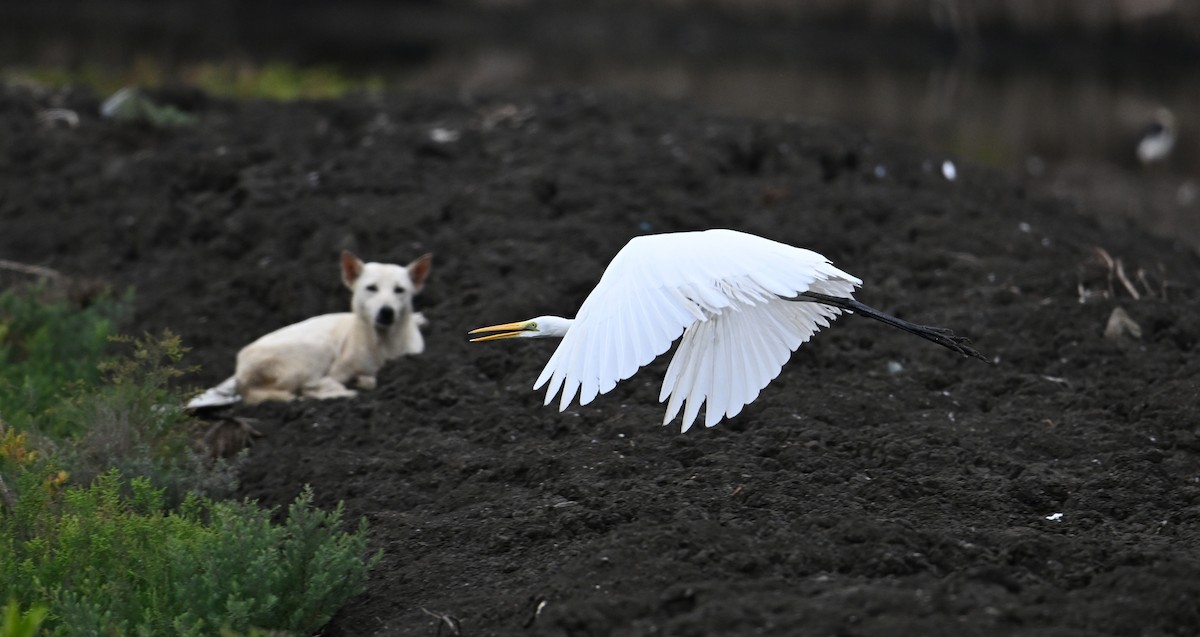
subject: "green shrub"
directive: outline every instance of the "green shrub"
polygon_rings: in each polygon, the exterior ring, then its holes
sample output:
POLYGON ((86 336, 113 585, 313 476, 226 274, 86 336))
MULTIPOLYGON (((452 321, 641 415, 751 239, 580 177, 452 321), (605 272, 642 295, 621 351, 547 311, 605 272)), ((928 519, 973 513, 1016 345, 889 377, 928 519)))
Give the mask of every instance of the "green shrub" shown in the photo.
POLYGON ((179 366, 186 352, 178 336, 166 330, 160 337, 144 336, 140 338, 114 337, 110 339, 124 348, 123 353, 100 364, 104 382, 81 389, 57 410, 57 417, 79 432, 60 452, 63 463, 71 468, 71 478, 78 483, 90 483, 96 476, 115 468, 123 475, 148 477, 154 486, 165 490, 168 505, 176 505, 192 491, 215 497, 229 496, 236 487, 234 466, 223 460, 211 461, 197 445, 197 424, 183 410, 183 400, 170 389, 171 382, 188 371, 179 366))
POLYGON ((86 307, 71 303, 42 288, 0 293, 0 422, 30 434, 43 451, 55 454, 75 482, 85 484, 112 467, 127 476, 148 476, 156 487, 165 488, 168 502, 175 505, 191 490, 215 497, 228 496, 236 487, 234 466, 225 460, 211 462, 197 445, 199 425, 182 412, 183 400, 170 390, 170 384, 187 371, 179 366, 186 351, 178 337, 167 331, 160 336, 135 339, 113 336, 116 326, 130 312, 132 293, 118 300, 102 295, 91 298, 86 307))
POLYGON ((0 626, 0 637, 34 637, 49 611, 43 606, 35 606, 25 613, 21 612, 19 604, 14 600, 10 600, 3 610, 3 617, 0 626))
POLYGON ((191 494, 177 512, 165 509, 162 492, 140 477, 125 482, 116 471, 103 474, 89 487, 62 487, 42 478, 36 470, 21 474, 21 498, 10 512, 0 508, 0 598, 11 597, 23 603, 48 600, 51 611, 45 627, 48 635, 213 635, 222 630, 244 633, 257 629, 308 635, 319 629, 348 598, 361 592, 367 573, 380 556, 366 557, 366 524, 363 520, 355 533, 341 532, 342 508, 329 513, 313 509, 311 492, 306 489, 293 503, 282 526, 271 523, 272 512, 248 502, 221 502, 191 494))
POLYGON ((116 324, 129 312, 130 296, 116 300, 102 295, 87 307, 80 307, 64 300, 54 300, 37 289, 22 293, 7 291, 0 293, 0 419, 22 430, 32 428, 36 420, 38 430, 56 438, 80 432, 77 426, 54 417, 66 396, 81 386, 91 386, 100 380, 101 373, 98 367, 116 324))
MULTIPOLYGON (((43 635, 247 635, 310 634, 324 624, 345 600, 361 591, 367 573, 380 556, 366 557, 365 520, 354 533, 341 532, 341 507, 329 514, 312 508, 308 489, 289 508, 284 524, 272 524, 272 513, 248 502, 214 501, 211 496, 231 494, 235 484, 232 466, 207 459, 195 446, 196 424, 182 411, 182 401, 169 387, 180 375, 184 347, 173 333, 132 339, 110 336, 125 306, 100 300, 85 308, 7 293, 0 295, 0 599, 13 598, 17 604, 49 604, 43 635)), ((37 631, 38 612, 15 618, 13 631, 37 631)))

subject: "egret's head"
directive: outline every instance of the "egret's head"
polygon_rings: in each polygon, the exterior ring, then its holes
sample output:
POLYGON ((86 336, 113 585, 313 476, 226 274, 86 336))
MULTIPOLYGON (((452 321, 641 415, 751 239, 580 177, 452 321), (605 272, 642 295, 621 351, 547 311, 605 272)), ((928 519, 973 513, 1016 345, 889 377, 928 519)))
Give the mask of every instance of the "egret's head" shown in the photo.
POLYGON ((511 338, 536 338, 561 337, 565 335, 571 324, 571 320, 555 316, 541 316, 532 319, 510 323, 479 328, 472 331, 468 334, 490 333, 489 335, 473 338, 470 342, 480 342, 511 338))

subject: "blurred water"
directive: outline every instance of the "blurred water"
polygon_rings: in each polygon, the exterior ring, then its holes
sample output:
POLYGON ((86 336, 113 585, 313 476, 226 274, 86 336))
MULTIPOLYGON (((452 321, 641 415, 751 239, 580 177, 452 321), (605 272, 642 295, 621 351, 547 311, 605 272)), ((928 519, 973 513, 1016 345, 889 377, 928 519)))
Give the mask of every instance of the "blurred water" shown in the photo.
POLYGON ((552 54, 515 42, 476 44, 457 42, 442 47, 426 60, 391 74, 390 84, 412 90, 448 90, 471 94, 548 84, 582 84, 600 89, 686 100, 720 113, 750 116, 819 119, 869 129, 973 162, 1023 176, 1035 191, 1075 199, 1079 209, 1118 227, 1127 218, 1154 232, 1200 249, 1200 65, 1194 73, 1173 66, 1142 73, 1136 67, 1114 72, 1086 66, 1045 68, 1027 65, 985 68, 954 56, 924 64, 890 64, 875 57, 831 64, 820 56, 775 57, 742 50, 736 55, 690 55, 668 50, 649 55, 601 54, 569 49, 552 54), (1135 156, 1139 140, 1164 109, 1172 115, 1176 140, 1170 156, 1145 166, 1135 156))
POLYGON ((1180 121, 1179 142, 1168 165, 1179 171, 1194 171, 1199 160, 1200 128, 1188 116, 1200 112, 1200 74, 1179 78, 1114 78, 1084 73, 1072 75, 1025 69, 994 73, 951 63, 931 68, 892 67, 882 64, 828 67, 803 61, 784 61, 746 57, 717 60, 666 56, 634 60, 612 57, 593 58, 544 56, 516 47, 473 48, 456 45, 415 67, 392 76, 393 83, 406 88, 456 90, 471 93, 550 83, 582 84, 603 89, 689 100, 719 112, 752 116, 819 118, 867 128, 910 139, 1001 168, 1023 169, 1032 156, 1046 161, 1099 160, 1133 168, 1137 141, 1159 108, 1168 107, 1180 121))
POLYGON ((569 85, 686 100, 717 112, 758 117, 816 118, 869 129, 961 158, 1030 177, 1035 188, 1076 198, 1088 209, 1111 218, 1134 217, 1151 230, 1200 245, 1200 129, 1195 120, 1200 111, 1200 50, 1138 42, 1120 47, 1096 40, 1007 37, 994 47, 948 40, 942 32, 902 26, 881 30, 870 24, 827 24, 783 19, 726 21, 702 12, 616 12, 595 4, 582 11, 564 3, 508 11, 479 8, 503 2, 303 3, 213 1, 208 3, 46 0, 0 8, 0 63, 7 70, 41 66, 133 68, 150 58, 185 79, 195 64, 217 59, 256 64, 279 61, 301 65, 331 62, 351 72, 379 77, 387 89, 480 94, 549 85, 569 85), (1164 108, 1174 115, 1177 142, 1170 157, 1153 165, 1141 165, 1134 156, 1138 138, 1164 108))

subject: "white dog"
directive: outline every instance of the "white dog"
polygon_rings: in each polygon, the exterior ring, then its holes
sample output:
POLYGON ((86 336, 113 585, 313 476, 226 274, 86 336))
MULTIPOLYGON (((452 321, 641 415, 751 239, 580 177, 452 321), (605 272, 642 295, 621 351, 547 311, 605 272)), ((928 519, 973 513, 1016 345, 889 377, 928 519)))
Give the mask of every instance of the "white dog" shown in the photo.
POLYGON ((227 405, 243 400, 250 405, 269 400, 287 401, 299 397, 323 399, 355 396, 357 392, 345 386, 352 382, 360 389, 373 389, 376 384, 376 374, 386 361, 408 354, 421 354, 425 347, 420 328, 426 324, 425 317, 413 309, 413 297, 420 292, 431 269, 432 255, 426 254, 405 267, 393 264, 364 263, 349 251, 343 251, 341 261, 343 282, 352 290, 352 311, 318 316, 271 332, 243 348, 238 355, 235 375, 189 402, 188 408, 197 409, 227 405))

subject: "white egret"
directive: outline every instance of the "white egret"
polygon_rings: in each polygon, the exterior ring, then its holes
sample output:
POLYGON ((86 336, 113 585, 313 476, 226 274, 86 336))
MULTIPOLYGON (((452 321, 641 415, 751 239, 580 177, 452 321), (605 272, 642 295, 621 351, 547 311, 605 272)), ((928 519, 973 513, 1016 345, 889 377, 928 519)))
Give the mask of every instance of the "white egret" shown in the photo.
POLYGON ((689 429, 707 400, 704 422, 710 428, 724 417, 733 418, 777 376, 793 351, 843 311, 865 315, 963 354, 988 360, 948 329, 913 324, 854 301, 851 293, 863 281, 837 268, 816 252, 729 229, 636 236, 616 255, 574 319, 548 316, 476 329, 471 334, 496 332, 471 341, 487 341, 509 338, 562 337, 562 341, 535 382, 534 390, 550 382, 544 403, 548 405, 561 390, 560 411, 567 409, 578 392, 580 405, 585 405, 667 351, 682 334, 681 342, 663 380, 659 402, 669 400, 663 424, 671 422, 683 408, 682 432, 689 429))
POLYGON ((1175 119, 1171 111, 1164 107, 1156 110, 1153 120, 1143 133, 1139 140, 1136 151, 1137 157, 1142 164, 1147 165, 1164 160, 1169 156, 1175 145, 1176 139, 1176 128, 1175 119))

